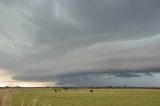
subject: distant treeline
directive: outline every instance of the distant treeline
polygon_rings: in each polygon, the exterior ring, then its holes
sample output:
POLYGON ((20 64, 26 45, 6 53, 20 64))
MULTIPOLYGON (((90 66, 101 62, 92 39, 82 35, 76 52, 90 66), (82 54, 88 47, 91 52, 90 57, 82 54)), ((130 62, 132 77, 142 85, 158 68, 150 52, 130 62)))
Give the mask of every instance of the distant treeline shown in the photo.
POLYGON ((110 86, 104 87, 48 87, 50 86, 44 87, 23 87, 17 86, 13 87, 8 86, 4 87, 0 87, 1 88, 49 88, 62 89, 160 89, 160 87, 130 87, 122 86, 124 87, 119 86, 115 87, 110 86))

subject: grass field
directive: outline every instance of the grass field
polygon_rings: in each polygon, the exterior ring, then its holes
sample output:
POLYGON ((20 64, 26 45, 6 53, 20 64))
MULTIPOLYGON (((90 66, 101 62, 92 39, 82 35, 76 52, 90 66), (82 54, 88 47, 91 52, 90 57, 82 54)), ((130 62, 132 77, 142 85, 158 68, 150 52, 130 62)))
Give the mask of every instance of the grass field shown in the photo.
POLYGON ((69 89, 66 91, 62 88, 61 91, 55 92, 55 89, 51 88, 45 88, 31 89, 29 88, 25 89, 19 88, 21 89, 6 89, 0 90, 0 101, 1 105, 0 106, 160 106, 160 90, 152 89, 94 89, 93 92, 90 92, 89 89, 69 89))

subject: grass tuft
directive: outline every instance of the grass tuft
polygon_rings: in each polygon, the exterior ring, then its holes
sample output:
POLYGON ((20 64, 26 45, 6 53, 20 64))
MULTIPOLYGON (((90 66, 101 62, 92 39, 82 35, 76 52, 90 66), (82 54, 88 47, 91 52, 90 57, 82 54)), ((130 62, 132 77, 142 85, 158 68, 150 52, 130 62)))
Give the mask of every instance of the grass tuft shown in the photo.
POLYGON ((0 89, 0 106, 11 106, 11 102, 12 96, 14 90, 12 89, 7 88, 3 89, 0 89))

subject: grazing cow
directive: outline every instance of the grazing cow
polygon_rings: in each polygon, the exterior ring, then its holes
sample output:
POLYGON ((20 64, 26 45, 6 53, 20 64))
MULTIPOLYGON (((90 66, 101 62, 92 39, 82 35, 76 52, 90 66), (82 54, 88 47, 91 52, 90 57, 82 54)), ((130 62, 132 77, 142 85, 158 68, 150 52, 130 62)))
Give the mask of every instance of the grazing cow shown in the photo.
POLYGON ((93 93, 93 90, 91 90, 89 91, 93 93))
POLYGON ((56 88, 55 91, 56 92, 57 92, 56 88))

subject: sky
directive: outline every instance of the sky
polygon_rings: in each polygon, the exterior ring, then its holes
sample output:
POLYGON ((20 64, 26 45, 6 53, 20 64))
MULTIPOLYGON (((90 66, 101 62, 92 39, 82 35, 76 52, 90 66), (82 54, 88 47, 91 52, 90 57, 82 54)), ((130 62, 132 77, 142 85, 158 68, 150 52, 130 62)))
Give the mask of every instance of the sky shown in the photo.
POLYGON ((86 87, 95 86, 121 86, 125 85, 130 86, 147 86, 151 87, 156 86, 160 86, 160 5, 160 0, 0 0, 0 86, 74 86, 81 87, 88 86, 86 87))

